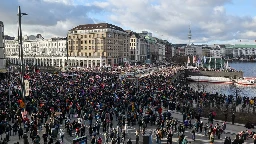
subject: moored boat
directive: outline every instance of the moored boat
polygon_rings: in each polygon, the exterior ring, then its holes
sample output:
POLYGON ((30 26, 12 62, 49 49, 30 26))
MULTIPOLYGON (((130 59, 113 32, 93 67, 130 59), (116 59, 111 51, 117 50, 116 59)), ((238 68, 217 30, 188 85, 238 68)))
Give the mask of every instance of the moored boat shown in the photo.
POLYGON ((216 77, 200 76, 190 76, 186 78, 188 79, 188 80, 196 82, 202 82, 217 83, 223 83, 232 84, 233 82, 231 79, 223 77, 216 77))
POLYGON ((235 82, 235 84, 240 85, 256 85, 256 80, 254 79, 238 79, 234 80, 235 82))

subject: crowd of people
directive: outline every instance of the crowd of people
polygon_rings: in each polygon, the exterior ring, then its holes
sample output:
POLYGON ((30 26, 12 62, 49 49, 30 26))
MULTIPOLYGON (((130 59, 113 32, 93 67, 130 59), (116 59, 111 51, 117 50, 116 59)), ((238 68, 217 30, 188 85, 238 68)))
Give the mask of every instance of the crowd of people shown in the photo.
MULTIPOLYGON (((93 144, 100 144, 104 141, 108 143, 132 143, 131 137, 127 137, 126 126, 139 126, 134 138, 137 144, 142 140, 140 136, 146 133, 148 125, 156 125, 156 130, 151 133, 152 137, 156 137, 156 143, 161 143, 162 138, 166 137, 169 144, 171 144, 174 133, 178 134, 180 144, 184 144, 189 143, 184 131, 190 129, 193 140, 196 140, 195 133, 204 133, 208 138, 210 143, 214 143, 214 139, 220 139, 220 137, 225 131, 226 127, 226 123, 213 125, 214 113, 210 111, 208 124, 201 121, 201 111, 202 107, 212 100, 221 103, 229 102, 231 98, 220 96, 214 97, 208 94, 197 92, 187 87, 185 83, 177 80, 173 80, 174 76, 184 68, 181 66, 176 66, 160 68, 149 74, 135 74, 135 78, 127 77, 120 77, 121 71, 127 71, 134 72, 141 67, 131 67, 119 70, 120 73, 102 69, 71 70, 66 72, 51 73, 45 72, 26 72, 25 77, 29 82, 30 88, 29 95, 24 98, 21 94, 19 77, 21 73, 10 72, 7 79, 0 79, 0 107, 1 111, 0 116, 0 134, 5 136, 1 143, 5 144, 8 143, 13 135, 18 135, 19 139, 24 141, 24 144, 28 144, 30 139, 34 144, 45 143, 51 144, 63 142, 66 136, 77 138, 86 136, 83 140, 93 144), (171 109, 183 112, 183 121, 179 121, 171 116, 171 109), (196 110, 191 107, 193 101, 200 101, 201 105, 196 110), (103 131, 104 137, 100 136, 100 131, 103 131), (61 125, 65 125, 65 129, 61 129, 61 125), (40 134, 43 128, 45 133, 40 134), (60 141, 55 139, 60 136, 60 141), (168 108, 169 111, 163 111, 168 108)), ((253 132, 245 131, 237 136, 234 141, 241 141, 253 136, 253 132)), ((230 138, 226 138, 225 143, 227 144, 231 143, 230 138)), ((151 67, 144 67, 145 70, 151 67)))

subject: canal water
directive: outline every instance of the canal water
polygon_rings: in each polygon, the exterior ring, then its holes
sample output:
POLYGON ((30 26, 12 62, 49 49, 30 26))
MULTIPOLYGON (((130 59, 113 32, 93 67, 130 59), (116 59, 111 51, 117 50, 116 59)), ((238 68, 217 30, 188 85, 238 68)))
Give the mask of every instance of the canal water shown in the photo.
MULTIPOLYGON (((237 90, 239 96, 241 96, 256 97, 256 86, 238 86, 231 84, 218 84, 202 83, 192 82, 194 83, 190 83, 190 87, 196 90, 202 91, 204 90, 205 92, 214 93, 218 92, 220 94, 231 95, 235 95, 237 90)), ((256 77, 256 63, 254 62, 236 62, 234 63, 229 63, 229 65, 230 67, 244 72, 244 77, 256 77)))

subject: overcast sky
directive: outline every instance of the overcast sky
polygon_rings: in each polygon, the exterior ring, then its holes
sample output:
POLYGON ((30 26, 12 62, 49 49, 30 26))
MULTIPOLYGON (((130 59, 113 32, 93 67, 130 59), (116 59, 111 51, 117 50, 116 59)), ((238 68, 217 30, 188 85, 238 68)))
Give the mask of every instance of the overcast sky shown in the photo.
POLYGON ((192 35, 192 42, 201 43, 220 41, 226 42, 226 41, 242 39, 256 39, 256 0, 1 0, 0 9, 0 21, 3 21, 5 25, 5 34, 17 37, 17 9, 20 4, 22 12, 28 13, 28 15, 22 17, 23 31, 23 35, 35 35, 40 32, 45 38, 58 37, 65 37, 68 30, 78 25, 82 24, 106 22, 114 24, 123 28, 132 30, 138 32, 145 30, 152 32, 154 36, 162 38, 174 43, 185 43, 189 41, 187 37, 189 25, 191 25, 192 35))

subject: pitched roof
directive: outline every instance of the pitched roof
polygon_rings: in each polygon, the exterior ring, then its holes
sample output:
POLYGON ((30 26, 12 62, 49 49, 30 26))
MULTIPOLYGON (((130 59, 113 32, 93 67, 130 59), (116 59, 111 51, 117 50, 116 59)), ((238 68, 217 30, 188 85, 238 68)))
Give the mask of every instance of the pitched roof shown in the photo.
POLYGON ((232 47, 235 48, 256 48, 256 45, 246 45, 236 44, 232 47))
POLYGON ((104 29, 109 28, 121 31, 124 31, 125 32, 122 28, 108 23, 99 23, 97 24, 91 24, 79 25, 70 30, 70 31, 79 30, 87 30, 100 29, 104 29))

